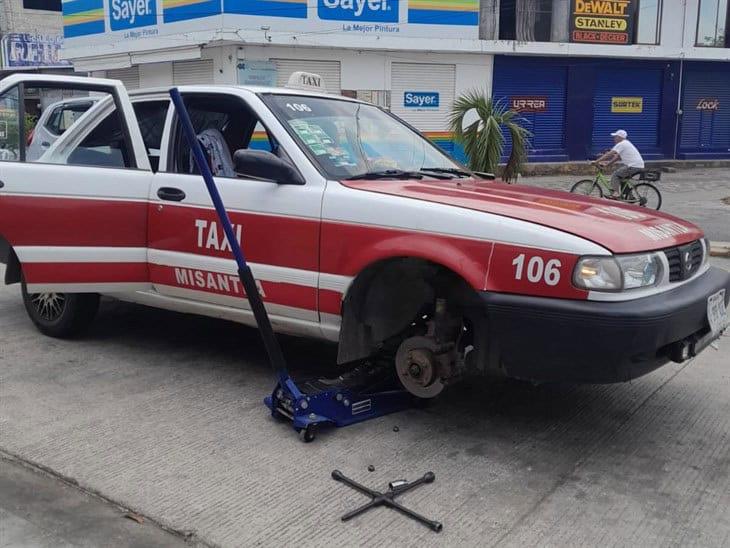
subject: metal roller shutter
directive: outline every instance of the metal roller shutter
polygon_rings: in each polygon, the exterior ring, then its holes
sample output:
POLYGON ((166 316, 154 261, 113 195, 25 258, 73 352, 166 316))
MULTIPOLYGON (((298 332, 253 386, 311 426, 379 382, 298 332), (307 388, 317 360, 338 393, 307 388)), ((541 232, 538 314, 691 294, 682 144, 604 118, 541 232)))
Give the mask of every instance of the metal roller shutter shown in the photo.
MULTIPOLYGON (((530 159, 544 161, 567 161, 567 153, 565 141, 565 121, 568 67, 557 65, 538 66, 533 63, 526 64, 512 59, 498 58, 495 64, 493 94, 494 100, 502 100, 509 106, 513 98, 532 98, 546 101, 545 110, 540 112, 522 112, 521 116, 526 122, 526 126, 533 134, 530 143, 530 159)), ((511 149, 511 139, 508 132, 505 132, 505 153, 508 154, 511 149)))
POLYGON ((685 72, 680 133, 680 152, 683 157, 730 157, 730 68, 719 63, 702 67, 688 67, 685 72))
POLYGON ((391 70, 391 111, 409 123, 422 132, 432 141, 450 154, 454 154, 454 145, 451 136, 448 132, 448 121, 450 112, 455 96, 455 65, 443 64, 408 63, 393 63, 391 70), (406 108, 405 103, 405 96, 406 92, 439 93, 439 108, 406 108))
POLYGON ((174 85, 183 85, 212 84, 214 81, 214 65, 212 59, 200 59, 202 60, 182 61, 177 61, 173 62, 173 81, 174 85))
POLYGON ((140 85, 139 66, 134 66, 122 69, 106 70, 106 78, 114 79, 122 81, 126 89, 130 90, 135 89, 139 89, 140 85))
POLYGON ((277 85, 281 87, 286 86, 291 76, 294 72, 301 71, 317 74, 322 77, 328 93, 340 94, 341 88, 341 67, 339 61, 327 61, 292 59, 270 59, 276 64, 277 70, 277 85))
POLYGON ((599 73, 594 98, 594 106, 592 144, 592 152, 596 155, 614 145, 610 134, 618 129, 625 129, 628 133, 628 139, 637 147, 644 157, 661 156, 660 143, 660 126, 663 80, 663 70, 647 68, 606 68, 599 73), (631 113, 622 113, 612 112, 612 101, 614 97, 642 97, 641 112, 631 113))

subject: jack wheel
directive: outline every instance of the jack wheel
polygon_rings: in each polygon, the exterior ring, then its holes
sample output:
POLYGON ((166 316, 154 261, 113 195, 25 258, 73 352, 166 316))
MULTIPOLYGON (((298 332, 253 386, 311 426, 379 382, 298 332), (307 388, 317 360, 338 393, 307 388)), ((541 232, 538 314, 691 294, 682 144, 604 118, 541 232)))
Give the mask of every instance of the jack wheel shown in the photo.
POLYGON ((299 437, 302 442, 306 443, 310 443, 316 439, 317 428, 315 424, 311 424, 304 428, 299 430, 299 437))

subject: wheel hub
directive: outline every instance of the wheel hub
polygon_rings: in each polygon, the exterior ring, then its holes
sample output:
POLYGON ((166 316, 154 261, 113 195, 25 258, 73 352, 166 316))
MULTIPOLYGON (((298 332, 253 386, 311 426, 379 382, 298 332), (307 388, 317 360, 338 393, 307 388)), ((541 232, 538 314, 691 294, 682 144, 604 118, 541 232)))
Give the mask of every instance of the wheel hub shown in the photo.
POLYGON ((60 293, 40 293, 36 294, 31 294, 30 297, 32 303, 41 318, 46 321, 53 321, 58 319, 62 314, 64 310, 66 302, 66 298, 64 294, 60 293))

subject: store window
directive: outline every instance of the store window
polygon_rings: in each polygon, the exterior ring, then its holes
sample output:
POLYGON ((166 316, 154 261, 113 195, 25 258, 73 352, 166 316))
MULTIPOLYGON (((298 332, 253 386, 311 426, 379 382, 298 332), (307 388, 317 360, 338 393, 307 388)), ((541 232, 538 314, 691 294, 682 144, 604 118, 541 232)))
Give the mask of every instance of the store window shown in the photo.
POLYGON ((653 45, 660 43, 660 29, 661 25, 663 4, 662 0, 640 0, 638 7, 637 18, 635 43, 653 45))
POLYGON ((499 40, 533 41, 544 42, 553 41, 552 27, 554 6, 552 0, 501 0, 500 5, 499 40))
POLYGON ((24 9, 29 9, 62 12, 62 4, 61 0, 23 0, 23 5, 24 9))
POLYGON ((730 33, 727 28, 727 23, 730 18, 730 2, 727 0, 700 0, 697 30, 696 46, 704 47, 730 47, 730 33))

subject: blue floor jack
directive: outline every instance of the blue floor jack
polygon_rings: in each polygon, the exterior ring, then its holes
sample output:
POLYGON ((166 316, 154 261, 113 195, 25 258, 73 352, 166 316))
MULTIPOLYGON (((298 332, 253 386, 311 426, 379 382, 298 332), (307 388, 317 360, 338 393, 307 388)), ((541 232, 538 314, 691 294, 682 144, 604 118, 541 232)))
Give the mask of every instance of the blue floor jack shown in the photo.
POLYGON ((313 441, 320 426, 346 426, 413 407, 414 397, 387 378, 393 366, 364 364, 334 379, 318 379, 297 384, 290 375, 279 343, 274 332, 251 270, 246 261, 215 183, 208 162, 197 138, 187 110, 177 88, 172 88, 170 94, 184 133, 199 171, 203 178, 237 263, 238 274, 258 326, 269 360, 277 378, 277 384, 271 395, 264 399, 265 405, 270 409, 272 416, 289 420, 304 442, 313 441))

